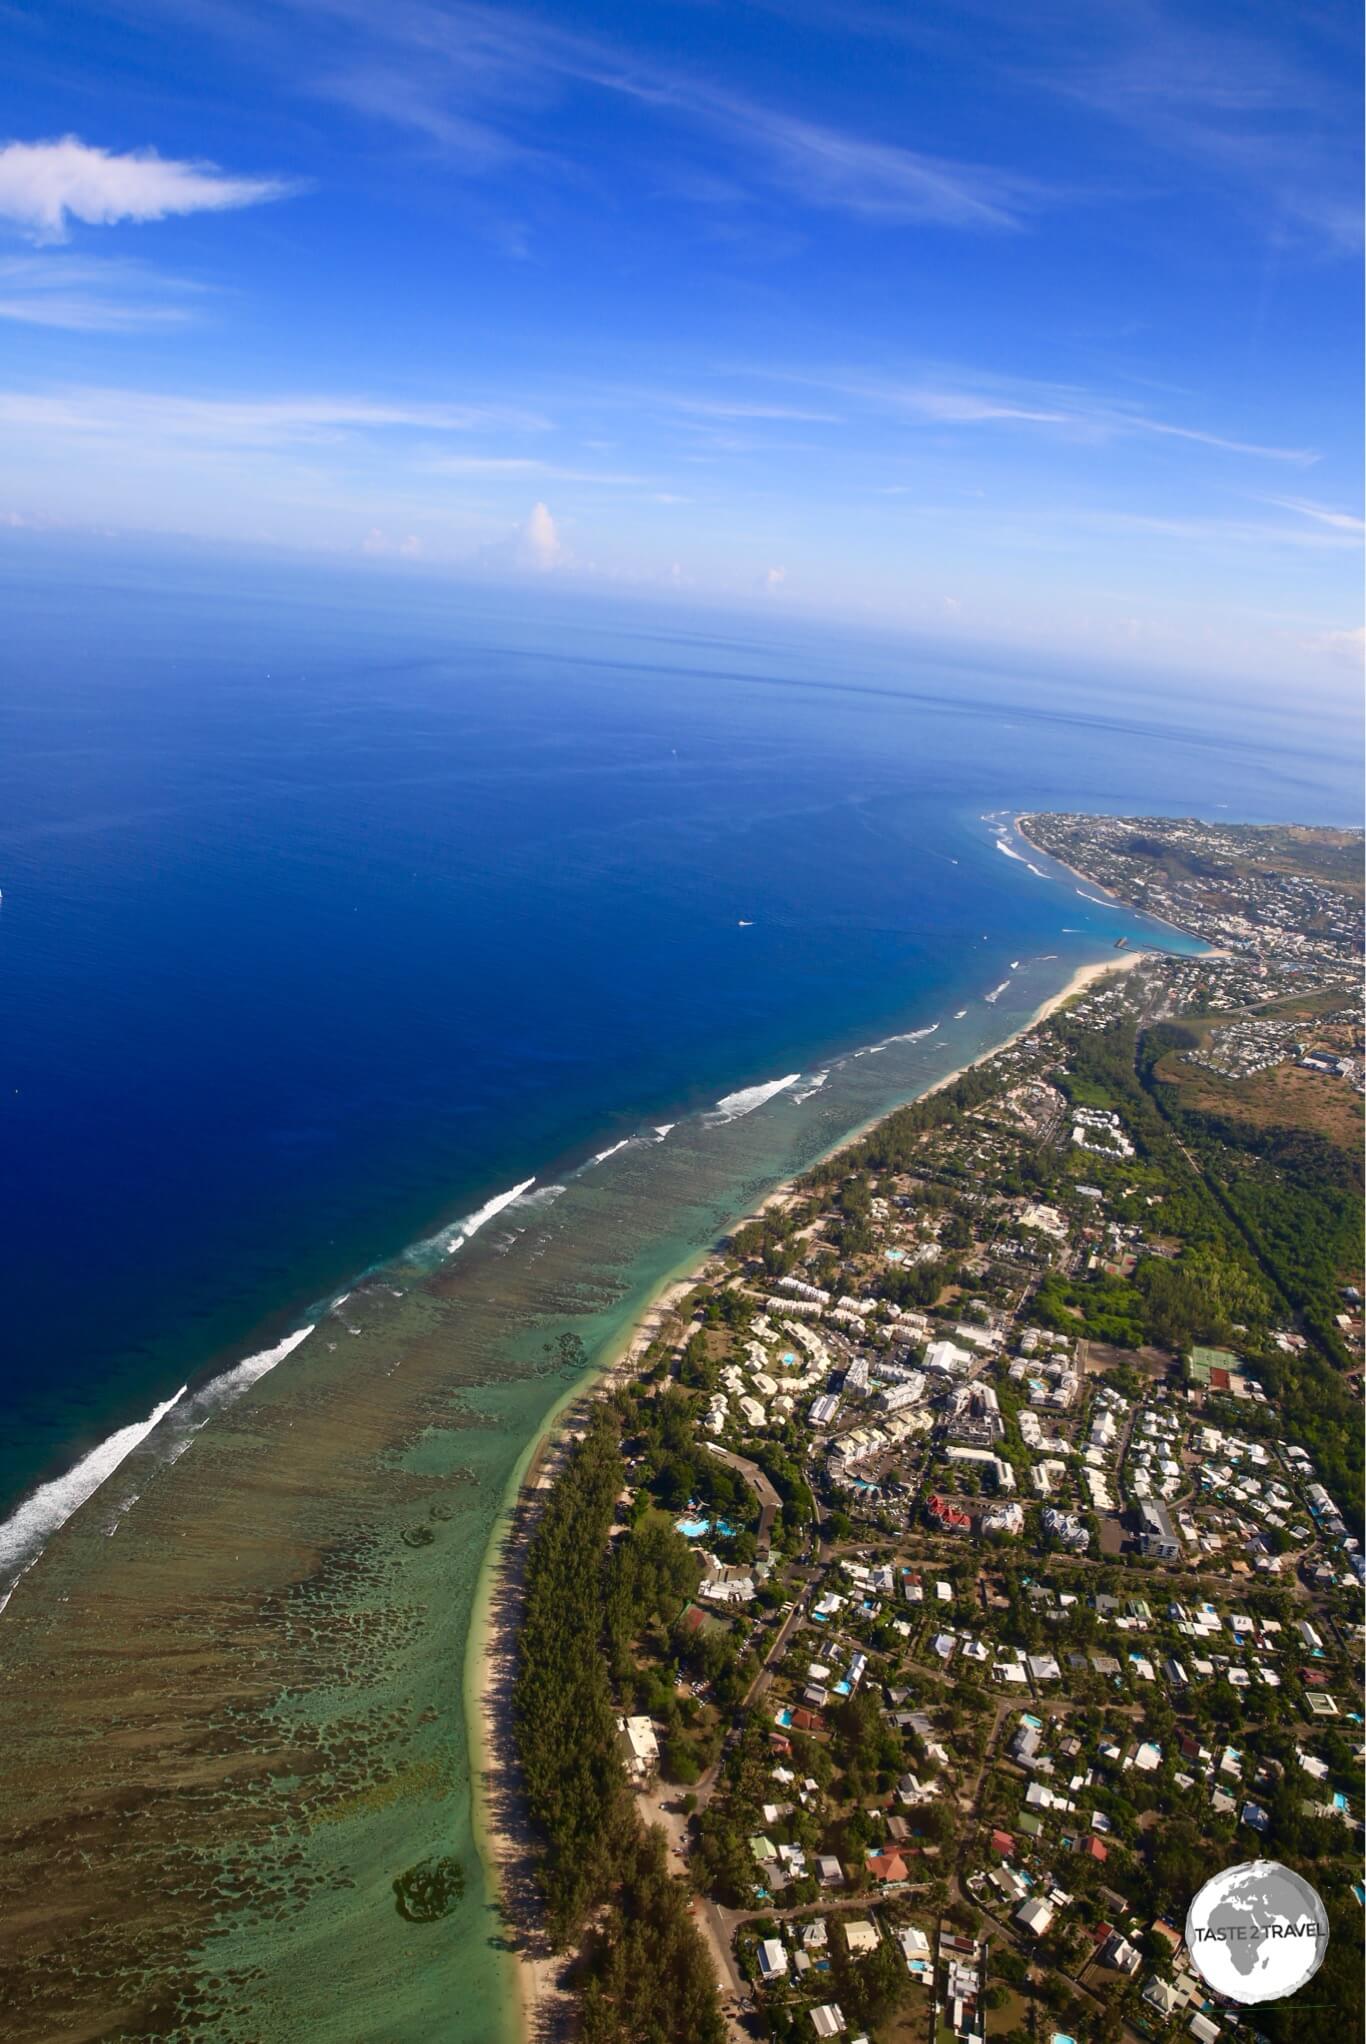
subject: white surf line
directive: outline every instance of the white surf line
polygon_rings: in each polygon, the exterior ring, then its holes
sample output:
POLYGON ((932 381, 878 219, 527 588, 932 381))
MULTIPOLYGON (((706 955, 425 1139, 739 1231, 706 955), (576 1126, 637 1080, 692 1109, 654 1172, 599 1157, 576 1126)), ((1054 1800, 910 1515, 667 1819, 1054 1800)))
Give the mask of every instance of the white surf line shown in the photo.
POLYGON ((801 1104, 808 1100, 825 1085, 830 1075, 828 1070, 813 1074, 806 1086, 800 1091, 793 1094, 794 1103, 801 1104))
POLYGON ((760 1083, 722 1097, 704 1119, 713 1125, 723 1124, 753 1112, 778 1094, 797 1084, 802 1075, 798 1071, 777 1080, 760 1083))
POLYGON ((439 1249, 449 1256, 466 1245, 487 1222, 530 1191, 537 1181, 533 1175, 510 1189, 493 1197, 478 1209, 431 1236, 411 1245, 402 1252, 402 1260, 423 1267, 422 1255, 439 1249))
POLYGON ((636 1138, 624 1138, 603 1151, 594 1155, 583 1168, 588 1169, 603 1163, 627 1147, 636 1138))
POLYGON ((35 1488, 0 1527, 0 1580, 6 1581, 0 1604, 2 1612, 19 1577, 37 1560, 48 1540, 102 1484, 187 1393, 184 1385, 171 1398, 157 1405, 145 1420, 134 1422, 111 1434, 61 1476, 35 1488))

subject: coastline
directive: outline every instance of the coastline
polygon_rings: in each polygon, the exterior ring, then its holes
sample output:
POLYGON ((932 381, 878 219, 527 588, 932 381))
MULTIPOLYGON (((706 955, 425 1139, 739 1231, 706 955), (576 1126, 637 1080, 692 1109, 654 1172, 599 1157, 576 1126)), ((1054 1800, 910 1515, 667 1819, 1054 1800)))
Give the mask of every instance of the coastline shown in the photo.
MULTIPOLYGON (((1117 892, 1063 859, 1055 852, 1031 838, 1024 827, 1023 814, 1013 816, 1013 825, 1019 836, 1039 854, 1048 858, 1077 880, 1096 890, 1117 906, 1154 923, 1173 930, 1187 939, 1196 934, 1151 910, 1135 908, 1124 900, 1117 892)), ((1227 955, 1219 951, 1212 950, 1210 955, 1227 955)))
MULTIPOLYGON (((512 2044, 546 2044, 563 2033, 572 2006, 557 1977, 567 1955, 551 1953, 540 1936, 524 1869, 529 1841, 519 1807, 510 1705, 522 1567, 534 1517, 534 1502, 553 1482, 554 1454, 565 1413, 632 1373, 685 1298, 704 1280, 717 1252, 711 1250, 665 1277, 620 1340, 556 1400, 519 1459, 506 1488, 479 1571, 466 1646, 463 1681, 470 1760, 473 1835, 489 1888, 517 1933, 507 1941, 513 1985, 507 2034, 512 2044)), ((1099 981, 1132 970, 1161 953, 1134 948, 1078 968, 1063 988, 1042 1002, 1029 1019, 990 1048, 909 1098, 926 1099, 1004 1052, 1099 981)), ((832 1145, 816 1162, 822 1165, 855 1145, 909 1100, 879 1113, 832 1145)), ((781 1181, 735 1226, 794 1195, 796 1176, 781 1181)))

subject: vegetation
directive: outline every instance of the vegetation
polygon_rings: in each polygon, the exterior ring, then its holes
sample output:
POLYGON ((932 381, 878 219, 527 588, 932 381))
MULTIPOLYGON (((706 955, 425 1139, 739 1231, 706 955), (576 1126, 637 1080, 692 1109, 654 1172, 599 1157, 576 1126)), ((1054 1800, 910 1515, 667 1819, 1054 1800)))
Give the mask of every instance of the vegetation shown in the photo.
POLYGON ((528 1552, 513 1712, 527 1804, 543 1843, 536 1871, 553 1937, 570 1944, 596 1919, 582 1995, 583 2037, 597 2044, 719 2044, 724 2035, 712 1974, 681 1885, 668 1874, 661 1835, 640 1824, 618 1755, 611 1678, 632 1632, 649 1619, 666 1617, 691 1585, 685 1579, 686 1547, 669 1528, 650 1524, 627 1535, 614 1552, 607 1547, 623 1472, 615 1415, 599 1405, 548 1498, 528 1552))
POLYGON ((464 1894, 465 1876, 461 1862, 453 1856, 440 1856, 422 1861, 394 1880, 393 1886, 398 1912, 405 1920, 414 1923, 434 1922, 449 1914, 464 1894))

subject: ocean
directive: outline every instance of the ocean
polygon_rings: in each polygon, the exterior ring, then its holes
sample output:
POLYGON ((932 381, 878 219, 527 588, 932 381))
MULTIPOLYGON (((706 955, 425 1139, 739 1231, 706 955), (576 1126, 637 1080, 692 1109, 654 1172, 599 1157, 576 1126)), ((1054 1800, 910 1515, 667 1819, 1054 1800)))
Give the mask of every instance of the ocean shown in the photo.
MULTIPOLYGON (((1358 822, 1351 737, 1310 715, 996 666, 775 619, 692 620, 555 592, 474 594, 429 581, 183 556, 158 562, 36 544, 0 556, 8 628, 0 774, 0 1031, 9 1201, 0 1390, 0 1594, 41 1556, 2 1618, 16 1670, 6 1737, 32 1756, 24 1794, 57 1808, 79 1753, 127 1721, 111 1662, 136 1638, 139 1697, 161 1650, 219 1673, 203 1697, 175 1682, 173 1738, 284 1754, 268 1789, 230 1784, 210 1813, 159 1807, 122 1879, 147 1891, 146 1936, 120 1925, 121 1994, 174 1974, 214 2038, 346 2037, 373 1995, 367 2035, 485 2039, 503 2022, 506 1979, 479 1882, 438 1966, 395 1943, 392 1877, 451 1841, 476 1869, 459 1676, 476 1576, 515 1466, 562 1387, 539 1361, 547 1332, 574 1325, 595 1355, 617 1344, 647 1295, 792 1169, 1017 1029, 1078 967, 1126 943, 1191 948, 1180 934, 1125 912, 1016 840, 1009 819, 1032 807, 1358 822), (160 1875, 169 1851, 198 1870, 178 1919, 160 1875), (214 1715, 246 1665, 252 1694, 214 1715), (232 1897, 206 1932, 203 1896, 232 1897)), ((11 1790, 11 1837, 34 1815, 11 1790)))
POLYGON ((980 1002, 1021 952, 1077 958, 1109 934, 1108 912, 997 855, 983 813, 1053 806, 1351 822, 1360 796, 1331 728, 1145 693, 1142 710, 1091 683, 947 668, 871 640, 728 619, 710 631, 602 606, 473 596, 429 583, 84 555, 25 545, 0 559, 7 629, 0 778, 0 1037, 4 1044, 3 1139, 12 1197, 3 1237, 6 1339, 0 1365, 0 1511, 212 1365, 274 1344, 314 1300, 505 1189, 739 1089, 980 1002))

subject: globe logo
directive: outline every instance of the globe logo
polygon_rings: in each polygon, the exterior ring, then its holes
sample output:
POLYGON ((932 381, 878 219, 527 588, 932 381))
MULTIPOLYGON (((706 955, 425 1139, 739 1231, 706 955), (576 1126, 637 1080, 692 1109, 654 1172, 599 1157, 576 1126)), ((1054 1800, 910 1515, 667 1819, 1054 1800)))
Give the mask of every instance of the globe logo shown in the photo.
POLYGON ((1282 1999, 1296 1992, 1314 1976, 1325 1955, 1330 1929, 1321 1897, 1307 1881, 1278 1861, 1258 1860, 1233 1866, 1211 1877, 1196 1894, 1187 1913, 1185 1937, 1191 1961, 1207 1985, 1226 1998, 1246 2005, 1282 1999))

